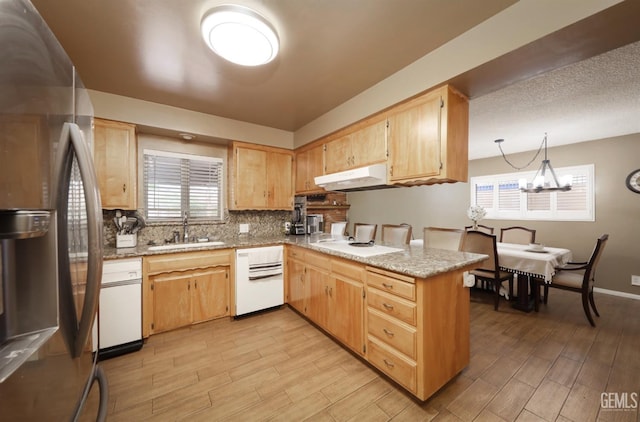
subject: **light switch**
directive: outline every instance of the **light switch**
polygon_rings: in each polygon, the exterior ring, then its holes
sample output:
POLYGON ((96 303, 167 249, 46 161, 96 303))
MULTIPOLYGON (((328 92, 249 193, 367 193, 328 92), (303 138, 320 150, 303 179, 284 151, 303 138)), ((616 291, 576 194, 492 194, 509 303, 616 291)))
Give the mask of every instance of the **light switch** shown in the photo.
POLYGON ((239 233, 241 234, 250 232, 249 231, 249 224, 239 224, 239 233))

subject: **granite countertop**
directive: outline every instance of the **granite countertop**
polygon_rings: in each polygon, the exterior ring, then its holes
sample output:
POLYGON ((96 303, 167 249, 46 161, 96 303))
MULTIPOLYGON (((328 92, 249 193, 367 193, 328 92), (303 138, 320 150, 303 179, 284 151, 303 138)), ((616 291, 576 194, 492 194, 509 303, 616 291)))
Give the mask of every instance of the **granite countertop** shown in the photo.
POLYGON ((268 237, 238 236, 219 240, 225 243, 221 245, 208 245, 200 247, 190 247, 186 249, 149 250, 150 245, 141 245, 131 248, 124 248, 104 247, 104 259, 115 259, 147 256, 171 253, 187 252, 207 250, 234 249, 282 244, 288 244, 295 245, 326 254, 340 257, 405 275, 420 278, 426 278, 442 273, 462 268, 472 264, 480 262, 487 258, 485 255, 439 249, 425 248, 420 245, 407 245, 400 251, 367 257, 363 257, 343 252, 336 251, 318 246, 319 237, 314 235, 306 236, 286 236, 268 237))

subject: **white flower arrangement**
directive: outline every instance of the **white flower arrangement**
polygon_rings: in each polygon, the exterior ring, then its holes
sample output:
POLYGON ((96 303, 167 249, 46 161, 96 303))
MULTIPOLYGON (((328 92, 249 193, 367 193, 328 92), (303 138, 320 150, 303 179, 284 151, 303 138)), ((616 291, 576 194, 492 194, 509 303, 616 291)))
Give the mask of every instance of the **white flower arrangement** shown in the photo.
POLYGON ((471 205, 467 211, 467 215, 470 219, 476 223, 481 220, 486 216, 486 211, 482 206, 476 205, 471 205))

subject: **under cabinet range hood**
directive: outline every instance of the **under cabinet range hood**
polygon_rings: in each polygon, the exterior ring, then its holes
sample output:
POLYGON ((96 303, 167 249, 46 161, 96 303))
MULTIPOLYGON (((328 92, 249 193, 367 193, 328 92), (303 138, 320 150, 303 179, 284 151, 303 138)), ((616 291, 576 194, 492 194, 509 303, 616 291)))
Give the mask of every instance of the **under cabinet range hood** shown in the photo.
POLYGON ((377 188, 382 188, 391 187, 387 185, 387 168, 386 164, 374 164, 368 166, 320 176, 314 178, 315 184, 327 190, 334 191, 342 191, 363 190, 377 188))

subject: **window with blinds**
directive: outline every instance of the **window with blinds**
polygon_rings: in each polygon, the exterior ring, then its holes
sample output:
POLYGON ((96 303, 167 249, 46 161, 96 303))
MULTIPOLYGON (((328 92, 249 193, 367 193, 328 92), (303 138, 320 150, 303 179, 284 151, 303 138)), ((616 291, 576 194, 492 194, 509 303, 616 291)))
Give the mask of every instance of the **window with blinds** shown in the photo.
POLYGON ((554 192, 522 193, 519 188, 519 179, 533 180, 536 172, 534 171, 472 177, 470 181, 471 189, 471 203, 483 206, 487 212, 487 218, 498 219, 523 220, 584 221, 595 221, 595 211, 594 164, 580 166, 566 167, 555 169, 558 178, 567 175, 572 175, 572 190, 565 192, 554 192))
POLYGON ((144 149, 144 190, 145 214, 148 221, 154 222, 181 220, 186 212, 190 220, 222 220, 223 176, 223 160, 218 158, 144 149))

